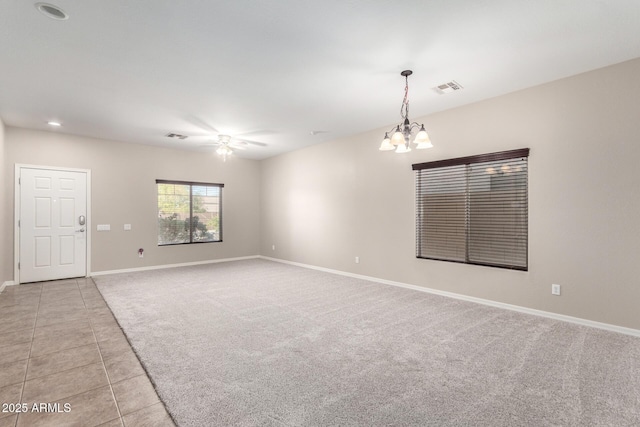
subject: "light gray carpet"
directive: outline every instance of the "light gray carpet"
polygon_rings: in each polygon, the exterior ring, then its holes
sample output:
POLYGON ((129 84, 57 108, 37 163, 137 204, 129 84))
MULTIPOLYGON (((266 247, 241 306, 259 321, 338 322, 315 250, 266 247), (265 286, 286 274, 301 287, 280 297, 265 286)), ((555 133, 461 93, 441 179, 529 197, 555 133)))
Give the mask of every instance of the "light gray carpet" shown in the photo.
POLYGON ((231 425, 264 426, 386 425, 403 426, 640 426, 640 339, 632 337, 419 292, 263 260, 243 261, 97 277, 95 281, 149 373, 170 413, 180 426, 218 426, 231 425))

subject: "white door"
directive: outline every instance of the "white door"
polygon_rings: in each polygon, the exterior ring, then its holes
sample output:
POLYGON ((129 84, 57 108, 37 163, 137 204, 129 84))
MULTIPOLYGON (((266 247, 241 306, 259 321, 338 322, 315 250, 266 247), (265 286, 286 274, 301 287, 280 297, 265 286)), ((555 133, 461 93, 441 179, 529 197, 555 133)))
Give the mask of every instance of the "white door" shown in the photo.
POLYGON ((87 237, 87 173, 83 172, 29 168, 21 167, 20 172, 20 213, 19 230, 20 238, 19 275, 21 283, 87 276, 87 237))

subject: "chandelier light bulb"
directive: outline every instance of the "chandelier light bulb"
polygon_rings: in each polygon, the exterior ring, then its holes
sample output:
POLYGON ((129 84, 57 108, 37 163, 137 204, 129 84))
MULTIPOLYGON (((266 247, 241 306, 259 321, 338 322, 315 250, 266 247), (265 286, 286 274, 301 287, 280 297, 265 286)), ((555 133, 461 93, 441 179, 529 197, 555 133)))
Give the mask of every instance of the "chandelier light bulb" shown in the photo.
POLYGON ((429 141, 425 142, 419 143, 418 144, 416 147, 416 149, 424 149, 433 148, 433 144, 429 141))
POLYGON ((393 134, 391 138, 391 143, 395 146, 402 145, 400 144, 405 144, 405 139, 403 134, 400 130, 400 127, 398 126, 393 134))
POLYGON ((388 133, 385 133, 385 136, 380 146, 379 150, 382 151, 387 151, 394 150, 395 146, 391 143, 390 137, 389 139, 388 133))
POLYGON ((404 144, 399 144, 394 152, 400 154, 410 152, 411 150, 411 148, 407 146, 409 145, 402 143, 404 144))
POLYGON ((433 146, 427 133, 423 125, 418 133, 415 138, 414 142, 417 146, 416 147, 417 149, 421 149, 432 148, 433 146))

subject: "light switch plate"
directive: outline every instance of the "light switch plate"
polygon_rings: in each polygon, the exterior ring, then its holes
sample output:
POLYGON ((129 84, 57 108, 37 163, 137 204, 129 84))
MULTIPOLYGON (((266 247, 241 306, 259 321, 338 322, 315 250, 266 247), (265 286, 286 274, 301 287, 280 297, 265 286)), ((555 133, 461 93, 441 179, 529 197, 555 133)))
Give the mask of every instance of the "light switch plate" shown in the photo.
POLYGON ((110 224, 98 224, 97 227, 97 231, 110 231, 110 224))

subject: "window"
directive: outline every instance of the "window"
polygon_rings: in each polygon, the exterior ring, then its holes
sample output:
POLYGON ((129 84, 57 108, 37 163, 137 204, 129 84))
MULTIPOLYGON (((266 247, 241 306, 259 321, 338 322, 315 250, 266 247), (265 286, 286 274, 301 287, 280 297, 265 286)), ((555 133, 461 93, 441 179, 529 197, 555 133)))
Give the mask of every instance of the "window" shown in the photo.
POLYGON ((528 270, 528 175, 527 171, 529 148, 482 155, 416 164, 412 166, 416 173, 416 243, 417 257, 523 270, 528 270))
POLYGON ((158 208, 158 245, 166 245, 211 242, 222 242, 222 222, 221 218, 222 206, 222 192, 223 184, 214 184, 174 181, 156 180, 158 208))

